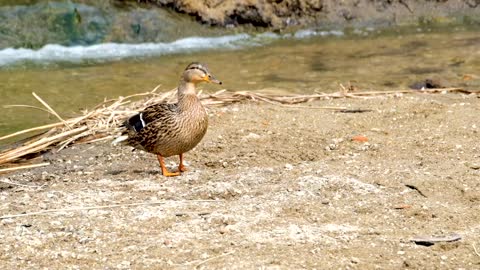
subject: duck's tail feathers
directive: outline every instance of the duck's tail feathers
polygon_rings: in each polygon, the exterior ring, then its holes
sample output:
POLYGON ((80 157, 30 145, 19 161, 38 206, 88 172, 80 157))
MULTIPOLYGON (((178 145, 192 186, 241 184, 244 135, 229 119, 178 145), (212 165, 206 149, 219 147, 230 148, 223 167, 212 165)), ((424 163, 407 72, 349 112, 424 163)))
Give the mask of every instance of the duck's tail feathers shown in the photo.
POLYGON ((123 130, 121 134, 112 142, 113 146, 123 142, 126 143, 125 141, 129 138, 129 134, 132 135, 138 132, 145 127, 146 124, 143 118, 143 113, 139 113, 133 116, 132 116, 124 121, 120 126, 123 130))
POLYGON ((127 140, 129 138, 128 135, 122 135, 116 138, 116 139, 112 141, 112 145, 118 145, 118 144, 123 142, 127 140))

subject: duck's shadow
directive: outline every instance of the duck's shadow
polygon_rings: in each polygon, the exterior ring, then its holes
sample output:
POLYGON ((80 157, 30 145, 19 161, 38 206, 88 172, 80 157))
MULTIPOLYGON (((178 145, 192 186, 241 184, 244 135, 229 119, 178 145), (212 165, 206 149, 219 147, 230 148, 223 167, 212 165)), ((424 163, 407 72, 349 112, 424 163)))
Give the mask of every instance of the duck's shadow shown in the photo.
POLYGON ((142 174, 155 175, 162 174, 161 171, 157 170, 139 170, 137 169, 132 171, 123 169, 119 169, 121 170, 111 170, 106 172, 107 175, 118 175, 131 172, 135 174, 142 174))
POLYGON ((133 173, 138 174, 143 174, 156 175, 160 174, 161 176, 162 172, 159 170, 133 170, 133 173))

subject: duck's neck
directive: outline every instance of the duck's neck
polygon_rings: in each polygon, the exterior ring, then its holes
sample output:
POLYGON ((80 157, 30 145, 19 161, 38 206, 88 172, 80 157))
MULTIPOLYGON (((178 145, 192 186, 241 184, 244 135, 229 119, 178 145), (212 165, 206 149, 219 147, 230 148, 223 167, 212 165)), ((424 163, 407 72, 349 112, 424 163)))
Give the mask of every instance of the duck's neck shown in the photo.
POLYGON ((193 108, 197 105, 200 104, 195 89, 195 84, 193 83, 181 81, 177 91, 178 105, 180 110, 186 109, 189 108, 193 108))

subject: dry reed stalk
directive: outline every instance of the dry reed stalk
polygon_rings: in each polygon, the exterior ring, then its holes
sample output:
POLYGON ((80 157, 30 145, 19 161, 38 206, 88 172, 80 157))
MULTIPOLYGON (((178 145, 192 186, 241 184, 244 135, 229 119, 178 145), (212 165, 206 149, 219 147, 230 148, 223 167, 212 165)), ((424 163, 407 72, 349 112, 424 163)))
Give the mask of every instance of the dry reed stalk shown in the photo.
MULTIPOLYGON (((57 128, 52 128, 52 129, 45 131, 37 135, 35 135, 24 140, 16 143, 17 145, 21 145, 25 146, 36 142, 43 138, 49 137, 50 136, 54 134, 57 130, 57 128)), ((8 151, 1 151, 0 154, 3 154, 7 152, 8 151)))
POLYGON ((235 251, 231 251, 231 252, 226 253, 218 255, 218 256, 211 257, 202 261, 195 266, 194 269, 199 269, 199 267, 208 262, 216 259, 230 255, 235 253, 235 251))
POLYGON ((61 151, 61 150, 74 141, 83 137, 85 137, 92 134, 90 130, 85 131, 87 132, 83 132, 79 134, 75 135, 64 141, 60 143, 59 142, 59 146, 57 152, 61 151))
POLYGON ((52 144, 57 142, 61 139, 68 136, 72 136, 80 132, 87 130, 88 128, 87 126, 83 126, 66 132, 63 132, 54 136, 46 138, 43 138, 36 142, 28 145, 17 148, 2 154, 0 157, 0 164, 15 160, 15 159, 38 151, 44 149, 52 144))
MULTIPOLYGON (((50 163, 48 162, 43 162, 45 163, 40 163, 36 164, 26 165, 13 167, 0 169, 0 173, 9 172, 17 170, 24 169, 40 167, 50 165, 50 163)), ((5 181, 4 183, 6 183, 5 181)))
POLYGON ((31 108, 40 110, 45 112, 50 113, 50 111, 46 109, 40 107, 29 105, 5 105, 2 107, 7 108, 13 108, 18 107, 31 108))
MULTIPOLYGON (((0 137, 0 141, 3 140, 18 136, 23 134, 32 132, 56 127, 64 125, 64 123, 60 122, 57 123, 49 124, 36 127, 23 130, 17 132, 4 136, 0 137)), ((70 121, 72 120, 68 120, 66 121, 70 121)))
POLYGON ((40 103, 46 107, 48 111, 54 115, 69 129, 71 129, 71 128, 66 122, 63 118, 61 118, 59 114, 54 110, 42 99, 34 92, 32 92, 32 94, 40 103))

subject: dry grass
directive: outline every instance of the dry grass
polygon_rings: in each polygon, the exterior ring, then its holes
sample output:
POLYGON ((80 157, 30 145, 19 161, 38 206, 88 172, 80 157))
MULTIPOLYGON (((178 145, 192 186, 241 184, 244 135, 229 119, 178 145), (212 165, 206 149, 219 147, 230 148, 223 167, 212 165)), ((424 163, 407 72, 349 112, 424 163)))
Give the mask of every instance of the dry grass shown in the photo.
MULTIPOLYGON (((0 169, 0 172, 30 167, 17 164, 26 162, 31 158, 51 149, 58 151, 71 144, 92 142, 113 139, 120 131, 119 125, 128 117, 137 113, 147 106, 160 102, 174 102, 176 89, 162 93, 157 93, 158 87, 149 92, 132 95, 115 99, 106 100, 89 111, 84 111, 82 116, 64 120, 44 101, 37 95, 33 93, 35 97, 46 109, 28 105, 15 105, 43 110, 55 115, 60 121, 56 123, 40 126, 20 131, 6 136, 0 137, 0 141, 33 132, 44 131, 41 135, 36 135, 20 143, 12 144, 0 153, 0 164, 7 168, 0 169)), ((419 90, 373 91, 352 91, 342 86, 342 90, 334 93, 318 93, 310 95, 289 95, 269 94, 246 91, 239 91, 235 92, 224 90, 219 91, 213 94, 199 94, 202 103, 206 106, 222 106, 245 101, 264 102, 281 106, 336 110, 343 112, 349 112, 346 107, 316 107, 297 105, 317 100, 339 98, 372 98, 380 96, 419 93, 436 93, 453 92, 479 95, 479 91, 471 91, 459 88, 450 88, 419 90)), ((365 110, 354 110, 360 112, 365 110)))

